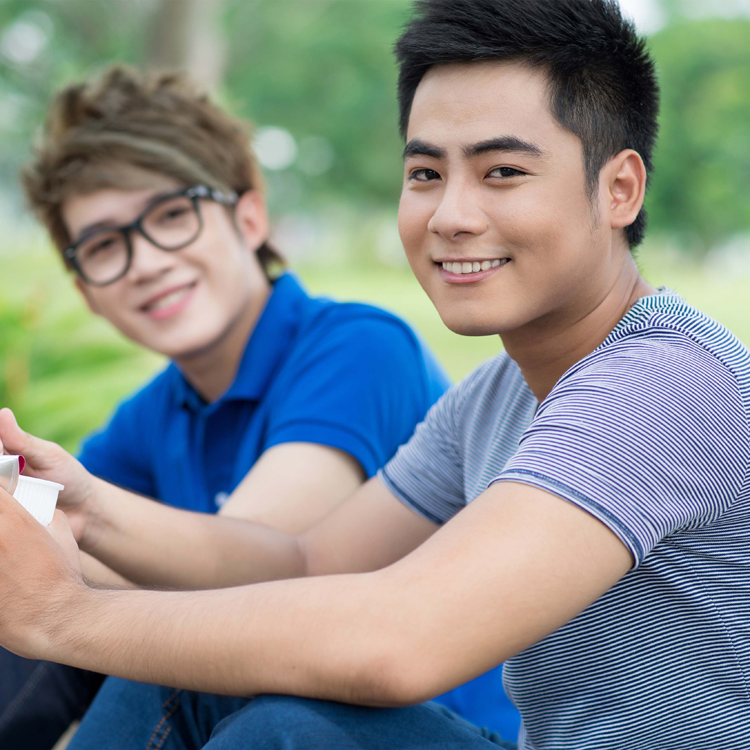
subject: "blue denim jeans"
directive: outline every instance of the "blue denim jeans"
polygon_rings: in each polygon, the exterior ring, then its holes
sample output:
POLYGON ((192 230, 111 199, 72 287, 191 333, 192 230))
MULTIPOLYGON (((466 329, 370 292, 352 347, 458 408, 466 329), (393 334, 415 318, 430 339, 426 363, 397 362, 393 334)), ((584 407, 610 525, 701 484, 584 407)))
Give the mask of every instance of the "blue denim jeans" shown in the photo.
POLYGON ((447 709, 434 703, 395 709, 366 708, 331 702, 272 695, 265 695, 250 699, 225 697, 172 689, 108 678, 69 746, 69 750, 314 750, 480 750, 515 750, 515 744, 502 741, 499 736, 470 724, 447 709))
POLYGON ((102 675, 48 662, 35 661, 24 659, 0 648, 0 750, 50 750, 72 722, 81 719, 104 679, 102 675))

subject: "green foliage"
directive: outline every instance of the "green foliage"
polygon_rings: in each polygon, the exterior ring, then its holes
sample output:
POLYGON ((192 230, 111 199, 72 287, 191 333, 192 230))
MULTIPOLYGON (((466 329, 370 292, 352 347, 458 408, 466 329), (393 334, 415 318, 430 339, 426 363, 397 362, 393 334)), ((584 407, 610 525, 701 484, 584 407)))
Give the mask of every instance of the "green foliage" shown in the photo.
POLYGON ((653 37, 651 47, 658 64, 662 93, 661 131, 656 156, 653 186, 648 203, 653 228, 664 231, 694 235, 698 251, 705 250, 732 234, 750 231, 750 36, 750 20, 713 20, 676 23, 653 37))
POLYGON ((314 0, 307 2, 279 2, 275 0, 232 0, 227 13, 227 29, 240 30, 228 35, 230 45, 227 84, 228 97, 240 113, 260 124, 283 126, 301 143, 310 136, 326 138, 333 146, 334 158, 332 170, 312 177, 293 167, 286 175, 271 175, 271 197, 288 210, 300 201, 315 205, 327 200, 394 205, 401 185, 401 142, 397 131, 396 68, 391 46, 408 15, 409 0, 379 0, 373 3, 354 0, 314 0))
MULTIPOLYGON (((409 13, 410 0, 223 0, 228 60, 223 97, 230 107, 259 124, 285 127, 301 146, 312 137, 326 139, 334 153, 331 169, 312 175, 297 164, 269 175, 271 202, 277 213, 322 208, 342 204, 360 212, 395 204, 400 187, 401 165, 395 96, 396 68, 390 49, 409 13)), ((750 126, 750 23, 747 19, 686 21, 678 19, 679 5, 672 3, 672 22, 650 40, 663 88, 663 113, 653 186, 648 202, 653 230, 684 236, 683 246, 706 249, 731 235, 750 231, 750 126)), ((6 0, 0 4, 0 33, 19 21, 30 20, 49 37, 41 55, 25 64, 0 56, 0 181, 12 186, 18 166, 26 159, 30 134, 43 117, 44 107, 55 89, 114 60, 142 64, 153 49, 157 0, 6 0)))
POLYGON ((22 426, 32 433, 57 442, 74 451, 79 439, 99 425, 117 400, 134 388, 160 364, 160 360, 119 337, 108 325, 98 320, 87 311, 64 279, 58 263, 50 255, 32 254, 27 258, 3 257, 2 262, 5 277, 23 281, 0 299, 0 405, 12 408, 22 426))

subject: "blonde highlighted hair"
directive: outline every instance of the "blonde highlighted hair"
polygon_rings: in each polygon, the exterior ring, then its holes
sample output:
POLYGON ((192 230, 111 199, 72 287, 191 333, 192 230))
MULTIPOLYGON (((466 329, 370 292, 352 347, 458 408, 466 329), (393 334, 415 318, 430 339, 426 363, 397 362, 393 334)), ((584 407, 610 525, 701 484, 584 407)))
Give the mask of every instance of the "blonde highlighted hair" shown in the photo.
MULTIPOLYGON (((239 195, 249 190, 263 191, 262 175, 250 145, 251 130, 248 124, 228 114, 217 106, 182 72, 143 73, 117 64, 107 69, 99 78, 69 85, 58 92, 52 102, 43 128, 36 142, 32 161, 23 169, 21 179, 28 203, 61 251, 72 241, 62 216, 62 205, 67 198, 104 189, 136 189, 149 187, 149 175, 167 176, 186 186, 201 184, 226 192, 233 191, 239 195)), ((265 243, 257 251, 259 260, 269 278, 285 262, 280 254, 265 243)))

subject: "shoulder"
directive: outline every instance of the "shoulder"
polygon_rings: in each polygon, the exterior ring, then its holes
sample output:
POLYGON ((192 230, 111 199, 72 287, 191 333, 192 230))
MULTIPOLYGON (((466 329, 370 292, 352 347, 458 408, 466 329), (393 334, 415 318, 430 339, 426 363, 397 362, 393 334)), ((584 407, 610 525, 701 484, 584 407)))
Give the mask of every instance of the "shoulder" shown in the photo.
POLYGON ((651 327, 642 334, 633 333, 598 349, 564 374, 540 407, 534 422, 538 426, 562 420, 574 430, 585 424, 589 430, 600 431, 611 444, 621 437, 631 445, 666 451, 669 444, 687 454, 692 450, 714 465, 731 453, 743 463, 750 461, 750 442, 748 390, 738 377, 736 371, 714 351, 687 333, 676 329, 660 330, 651 327), (718 455, 707 455, 716 450, 718 455))
POLYGON ((479 406, 498 399, 509 398, 514 398, 521 394, 531 394, 516 363, 504 351, 483 362, 456 384, 451 390, 453 399, 457 405, 471 404, 479 406))
POLYGON ((687 373, 702 365, 716 372, 723 370, 734 379, 741 388, 746 389, 745 382, 750 371, 750 351, 726 327, 669 290, 663 290, 658 294, 643 298, 638 303, 638 310, 629 313, 596 354, 607 348, 614 349, 605 356, 622 356, 629 351, 635 355, 654 356, 653 367, 658 368, 667 364, 677 364, 676 376, 687 373))
POLYGON ((721 394, 724 398, 747 402, 748 390, 738 375, 744 369, 750 373, 750 357, 740 352, 729 360, 708 341, 695 337, 690 330, 678 327, 652 326, 645 329, 633 331, 599 348, 568 371, 554 388, 563 387, 570 381, 598 383, 603 387, 608 383, 620 385, 623 394, 649 395, 653 398, 672 393, 692 394, 694 399, 710 393, 721 394))
POLYGON ((301 329, 295 349, 295 356, 305 358, 325 356, 343 362, 352 361, 361 366, 370 366, 380 370, 401 366, 409 366, 413 369, 423 369, 427 361, 431 363, 435 360, 418 336, 406 322, 394 314, 374 306, 360 303, 332 302, 320 309, 301 329))
POLYGON ((483 362, 460 381, 445 392, 432 409, 430 419, 431 424, 440 425, 456 433, 473 432, 473 428, 485 426, 487 422, 496 419, 507 420, 515 417, 519 410, 525 414, 531 404, 535 404, 536 400, 525 382, 517 365, 504 351, 483 362))
POLYGON ((388 340, 392 339, 401 342, 407 342, 416 347, 420 344, 416 334, 404 320, 387 310, 368 304, 352 302, 333 302, 323 307, 309 323, 309 328, 328 335, 352 338, 364 333, 377 339, 388 340))

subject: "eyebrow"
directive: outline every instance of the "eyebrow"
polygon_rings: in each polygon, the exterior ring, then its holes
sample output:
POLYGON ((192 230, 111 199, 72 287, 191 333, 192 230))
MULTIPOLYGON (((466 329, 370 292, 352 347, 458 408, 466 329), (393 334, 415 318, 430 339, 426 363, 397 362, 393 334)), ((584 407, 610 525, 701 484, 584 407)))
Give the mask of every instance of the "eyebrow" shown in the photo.
MULTIPOLYGON (((514 136, 503 136, 479 142, 462 148, 462 153, 469 159, 490 152, 505 152, 522 153, 536 157, 542 157, 546 154, 539 146, 514 136)), ((445 149, 433 145, 419 139, 414 139, 406 145, 403 154, 404 160, 414 156, 425 156, 437 159, 443 159, 446 155, 445 149)))
POLYGON ((531 156, 540 157, 544 155, 544 151, 539 147, 532 143, 523 140, 514 136, 505 136, 486 140, 469 146, 465 146, 462 150, 465 156, 471 158, 485 153, 498 151, 507 152, 524 153, 531 156))
POLYGON ((414 156, 426 156, 438 159, 444 158, 446 153, 444 149, 431 145, 419 139, 414 139, 406 145, 403 154, 404 160, 414 156))
MULTIPOLYGON (((73 240, 73 244, 80 241, 99 230, 110 229, 114 229, 125 225, 116 223, 110 219, 104 219, 99 221, 86 225, 80 229, 75 240, 73 240)), ((161 200, 175 192, 175 189, 165 190, 153 195, 145 201, 138 213, 139 216, 161 200)))

